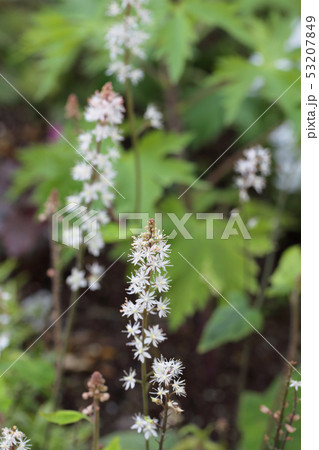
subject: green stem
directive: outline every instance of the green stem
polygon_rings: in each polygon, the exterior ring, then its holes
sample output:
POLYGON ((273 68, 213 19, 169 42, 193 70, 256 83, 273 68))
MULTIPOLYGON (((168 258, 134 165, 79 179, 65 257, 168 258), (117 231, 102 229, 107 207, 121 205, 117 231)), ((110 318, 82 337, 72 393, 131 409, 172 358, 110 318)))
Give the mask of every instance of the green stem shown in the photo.
POLYGON ((95 400, 94 403, 94 418, 93 441, 93 450, 99 450, 99 405, 97 400, 95 400))
MULTIPOLYGON (((137 130, 134 109, 134 103, 131 83, 130 79, 126 78, 125 83, 125 91, 127 112, 129 123, 132 145, 134 151, 135 167, 135 213, 140 212, 141 208, 141 196, 142 192, 141 171, 141 162, 140 155, 138 147, 138 143, 137 130)), ((130 65, 130 54, 129 49, 126 48, 124 58, 125 65, 130 65)), ((128 5, 126 9, 126 17, 130 16, 130 5, 128 5)))
POLYGON ((133 148, 134 152, 135 164, 135 212, 140 212, 141 206, 141 194, 142 190, 141 177, 141 163, 136 130, 135 119, 133 98, 130 79, 126 79, 125 85, 126 89, 127 110, 129 122, 133 148))
POLYGON ((260 288, 258 295, 255 302, 255 307, 259 310, 262 306, 264 301, 267 285, 274 266, 277 248, 278 241, 280 234, 281 230, 280 223, 282 216, 287 196, 287 193, 284 191, 280 191, 276 208, 275 221, 273 230, 272 235, 273 251, 267 255, 265 262, 261 279, 260 288))
MULTIPOLYGON (((64 373, 64 362, 66 354, 68 350, 70 338, 75 318, 77 305, 76 299, 78 298, 79 290, 72 292, 70 299, 70 303, 71 307, 68 315, 63 337, 63 344, 61 349, 59 361, 57 367, 57 372, 55 385, 54 390, 55 393, 53 403, 53 409, 57 408, 59 404, 61 391, 62 381, 64 373)), ((83 262, 85 246, 81 244, 77 257, 76 267, 81 271, 83 267, 83 262)))

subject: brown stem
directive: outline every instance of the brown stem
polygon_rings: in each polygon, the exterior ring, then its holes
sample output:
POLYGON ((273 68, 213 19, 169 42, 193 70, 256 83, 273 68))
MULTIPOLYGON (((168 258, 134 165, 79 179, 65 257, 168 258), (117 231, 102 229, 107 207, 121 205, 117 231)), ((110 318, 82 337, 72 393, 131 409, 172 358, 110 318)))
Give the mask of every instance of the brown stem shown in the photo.
POLYGON ((283 422, 285 407, 286 409, 286 404, 289 387, 292 369, 292 367, 288 365, 288 372, 286 380, 282 399, 279 417, 277 423, 277 424, 272 450, 277 450, 279 445, 280 437, 283 422))
MULTIPOLYGON (((294 389, 294 399, 293 410, 289 422, 288 420, 288 425, 292 425, 294 418, 296 414, 297 404, 297 391, 298 390, 294 389)), ((281 450, 283 450, 286 444, 289 433, 287 429, 286 429, 281 448, 281 450)))
POLYGON ((164 440, 167 427, 168 409, 169 394, 166 394, 166 399, 165 403, 163 421, 162 426, 161 437, 158 450, 162 450, 163 448, 164 440))

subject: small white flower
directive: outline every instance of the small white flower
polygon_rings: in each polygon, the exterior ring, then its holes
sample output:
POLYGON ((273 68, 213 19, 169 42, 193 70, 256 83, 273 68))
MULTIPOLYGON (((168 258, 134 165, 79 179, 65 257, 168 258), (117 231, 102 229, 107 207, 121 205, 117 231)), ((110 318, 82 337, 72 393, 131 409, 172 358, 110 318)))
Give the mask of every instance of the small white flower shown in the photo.
POLYGON ((6 302, 7 301, 11 299, 11 294, 8 292, 4 290, 2 289, 4 288, 0 288, 0 300, 2 300, 6 302))
POLYGON ((149 104, 147 108, 144 115, 145 120, 148 120, 153 128, 155 128, 159 129, 163 128, 163 122, 162 124, 163 117, 162 113, 152 104, 149 104))
POLYGON ((160 318, 165 317, 166 317, 170 310, 169 305, 169 300, 160 298, 157 302, 156 308, 159 316, 160 318))
POLYGON ((155 392, 151 392, 151 395, 154 395, 162 400, 164 396, 165 397, 169 392, 168 389, 166 389, 161 386, 159 386, 156 390, 155 392))
POLYGON ((144 346, 141 340, 136 339, 135 341, 135 345, 136 349, 134 351, 134 358, 137 358, 140 362, 144 363, 145 359, 147 359, 151 358, 151 356, 149 352, 148 353, 149 348, 148 346, 144 346))
POLYGON ((81 150, 85 152, 88 150, 91 144, 92 140, 92 136, 90 132, 86 132, 79 135, 79 139, 80 149, 81 150))
POLYGON ((100 289, 101 286, 98 280, 99 280, 105 269, 104 267, 100 265, 96 262, 95 261, 92 265, 88 265, 87 267, 90 273, 88 277, 88 285, 90 290, 94 291, 100 289))
POLYGON ((132 336, 133 337, 141 333, 141 329, 140 331, 141 326, 139 322, 136 322, 132 325, 130 321, 126 326, 126 330, 123 331, 128 334, 127 335, 128 338, 132 336))
POLYGON ((120 379, 120 381, 123 381, 123 386, 125 389, 126 390, 130 389, 134 389, 136 382, 136 371, 131 368, 130 369, 128 374, 125 370, 123 378, 120 379))
POLYGON ((77 164, 76 165, 72 170, 72 176, 74 180, 85 181, 90 179, 92 174, 92 167, 86 163, 85 162, 81 162, 77 164))
POLYGON ((139 413, 133 417, 134 423, 131 427, 131 429, 136 429, 138 433, 141 433, 143 430, 145 424, 145 420, 143 416, 139 413))
POLYGON ((85 272, 74 267, 75 268, 72 268, 71 274, 67 277, 66 281, 72 291, 76 291, 80 288, 83 288, 87 286, 87 282, 85 279, 85 272))
POLYGON ((149 345, 150 344, 155 345, 153 346, 158 347, 158 343, 162 342, 166 339, 162 329, 157 325, 153 325, 155 326, 151 327, 147 330, 145 330, 145 337, 146 335, 144 342, 149 345))
POLYGON ((293 387, 297 392, 298 390, 301 386, 301 381, 293 380, 291 380, 290 383, 290 387, 293 387))
POLYGON ((154 283, 159 293, 168 291, 170 286, 169 285, 168 280, 165 276, 161 275, 158 275, 155 280, 155 283, 154 283))
POLYGON ((107 13, 110 16, 116 16, 122 13, 122 10, 120 6, 117 2, 115 2, 115 1, 111 3, 108 8, 107 13))
POLYGON ((97 232, 88 242, 87 244, 89 253, 95 256, 99 256, 100 254, 101 249, 104 247, 104 243, 101 233, 97 232))
POLYGON ((261 193, 264 189, 266 184, 265 179, 270 173, 271 156, 269 150, 265 149, 260 146, 257 146, 252 148, 248 149, 243 152, 244 158, 238 160, 235 164, 235 172, 239 174, 235 179, 235 184, 239 191, 239 196, 242 201, 248 201, 249 197, 248 190, 253 187, 257 193, 261 193))
POLYGON ((10 337, 8 333, 6 332, 2 332, 0 335, 0 354, 1 356, 1 352, 10 345, 10 337))

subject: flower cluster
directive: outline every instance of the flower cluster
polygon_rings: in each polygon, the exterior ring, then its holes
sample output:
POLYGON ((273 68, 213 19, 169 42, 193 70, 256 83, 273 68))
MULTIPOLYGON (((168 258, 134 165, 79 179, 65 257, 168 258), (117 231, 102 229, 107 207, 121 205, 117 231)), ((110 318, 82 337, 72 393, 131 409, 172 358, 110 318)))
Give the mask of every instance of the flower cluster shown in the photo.
MULTIPOLYGON (((79 150, 83 159, 72 168, 72 178, 82 183, 81 191, 67 198, 68 204, 76 204, 85 212, 87 219, 94 211, 94 220, 97 230, 93 237, 86 244, 89 253, 97 257, 105 245, 99 228, 110 221, 110 217, 107 212, 111 207, 114 196, 114 188, 113 184, 116 174, 114 167, 114 162, 119 156, 117 145, 122 138, 118 126, 122 123, 125 110, 122 97, 114 92, 111 83, 106 83, 100 92, 96 92, 88 101, 88 105, 84 112, 85 121, 94 124, 94 128, 79 135, 79 150), (102 141, 106 141, 107 146, 102 146, 102 141)), ((93 284, 89 281, 101 275, 104 269, 96 265, 92 265, 88 279, 85 278, 85 271, 74 268, 67 281, 73 291, 88 285, 93 291, 99 287, 97 283, 93 284)), ((74 229, 64 231, 63 242, 71 241, 74 247, 83 242, 84 236, 93 220, 82 220, 82 225, 76 238, 78 242, 74 242, 74 229)))
POLYGON ((7 450, 27 450, 31 448, 31 444, 29 444, 29 440, 26 437, 23 432, 19 431, 16 426, 13 426, 12 429, 6 427, 2 429, 0 440, 0 449, 7 450))
POLYGON ((235 165, 235 172, 239 174, 235 180, 235 184, 239 191, 240 199, 243 201, 248 201, 249 197, 248 190, 253 187, 257 193, 261 193, 265 186, 265 177, 270 174, 271 156, 269 150, 261 147, 262 146, 256 146, 256 147, 248 149, 244 151, 244 158, 238 160, 235 165))
POLYGON ((109 400, 110 396, 108 392, 107 393, 108 388, 105 384, 105 380, 99 371, 95 371, 92 375, 90 379, 87 384, 88 384, 88 391, 82 394, 82 398, 85 400, 92 399, 92 404, 83 409, 83 413, 89 416, 93 416, 95 411, 99 411, 99 403, 109 400))
MULTIPOLYGON (((182 411, 172 398, 174 395, 185 396, 185 381, 181 379, 183 367, 181 361, 174 359, 152 358, 152 349, 156 347, 167 338, 165 334, 158 324, 154 323, 156 318, 166 317, 169 312, 169 300, 163 295, 170 289, 169 280, 167 276, 167 269, 169 263, 170 246, 167 242, 167 238, 155 227, 154 219, 150 219, 145 231, 133 239, 132 247, 129 259, 135 267, 135 271, 129 278, 130 283, 127 293, 136 297, 135 301, 126 299, 121 310, 123 316, 130 319, 124 331, 130 340, 128 345, 132 347, 134 358, 141 362, 142 368, 142 389, 145 385, 153 387, 154 391, 150 393, 152 401, 163 407, 167 414, 169 408, 173 409, 178 412, 182 411), (148 360, 152 360, 152 371, 147 375, 146 365, 148 360)), ((138 414, 134 416, 134 424, 131 428, 143 433, 147 440, 152 436, 156 436, 159 425, 157 419, 150 418, 144 411, 144 415, 138 414)), ((136 371, 131 368, 129 372, 125 372, 122 379, 125 390, 134 388, 137 382, 136 371)))
POLYGON ((149 104, 144 114, 144 119, 149 122, 152 127, 155 128, 159 129, 163 128, 163 114, 157 109, 155 105, 151 104, 149 104))
POLYGON ((131 56, 142 59, 146 56, 143 47, 145 42, 149 36, 144 30, 145 26, 150 23, 150 13, 142 4, 147 2, 144 0, 119 0, 111 3, 107 11, 108 15, 119 19, 107 32, 105 36, 105 45, 109 52, 111 62, 106 72, 108 76, 115 74, 120 82, 124 83, 128 78, 133 84, 137 84, 143 77, 143 71, 139 68, 134 67, 130 61, 131 56))

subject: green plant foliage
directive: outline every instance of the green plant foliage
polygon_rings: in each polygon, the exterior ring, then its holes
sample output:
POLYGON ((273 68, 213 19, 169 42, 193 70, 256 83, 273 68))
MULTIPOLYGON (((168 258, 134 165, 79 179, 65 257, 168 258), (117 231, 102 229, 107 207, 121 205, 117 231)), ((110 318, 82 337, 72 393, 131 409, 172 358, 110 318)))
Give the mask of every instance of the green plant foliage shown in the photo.
MULTIPOLYGON (((122 432, 112 433, 108 435, 106 439, 104 439, 104 445, 107 445, 105 450, 108 449, 108 446, 115 441, 116 443, 118 439, 119 444, 119 448, 122 450, 141 450, 145 445, 144 435, 131 431, 124 431, 122 432)), ((165 449, 172 449, 178 440, 176 433, 172 431, 168 431, 166 434, 165 443, 165 449)), ((149 438, 149 444, 150 450, 158 450, 158 444, 154 438, 149 438)), ((117 447, 114 448, 117 449, 117 447)))
MULTIPOLYGON (((267 415, 260 412, 260 406, 264 405, 273 410, 278 410, 278 400, 281 398, 278 390, 282 388, 281 381, 278 377, 266 391, 261 393, 249 391, 244 392, 240 398, 239 413, 239 425, 242 433, 242 437, 239 450, 253 450, 261 448, 267 428, 269 424, 273 425, 272 419, 267 415), (277 399, 277 403, 275 405, 275 399, 277 399)), ((287 445, 287 449, 292 450, 300 450, 300 426, 297 426, 297 431, 291 435, 292 439, 287 445)), ((287 414, 291 412, 293 399, 293 389, 289 389, 287 414)), ((297 414, 300 414, 300 402, 297 408, 297 414)), ((273 436, 274 430, 272 425, 270 436, 273 436)))
POLYGON ((203 353, 215 349, 224 344, 230 342, 236 342, 240 340, 254 332, 254 330, 249 323, 246 322, 245 319, 251 323, 257 330, 261 329, 263 319, 261 313, 256 309, 250 306, 247 297, 240 293, 229 293, 227 299, 236 310, 235 310, 222 299, 222 302, 213 313, 204 328, 200 342, 199 341, 198 352, 203 353))
POLYGON ((172 450, 192 450, 198 448, 204 450, 223 450, 224 448, 223 446, 214 442, 210 440, 210 435, 213 429, 210 425, 205 429, 199 429, 195 424, 191 424, 183 427, 178 433, 182 438, 173 448, 172 450))
POLYGON ((109 444, 103 449, 106 450, 122 450, 122 448, 120 444, 120 439, 119 437, 115 437, 110 444, 109 444))
MULTIPOLYGON (((168 215, 164 214, 163 219, 163 226, 168 236, 174 237, 170 242, 173 250, 171 257, 172 267, 169 268, 169 274, 173 281, 170 291, 170 296, 172 304, 172 312, 169 317, 171 327, 175 329, 189 316, 199 309, 203 308, 211 297, 220 295, 214 289, 226 296, 233 290, 241 291, 245 288, 252 292, 256 290, 256 284, 255 277, 257 273, 257 266, 253 259, 247 256, 245 243, 241 235, 231 236, 227 239, 221 239, 228 220, 215 220, 213 224, 214 230, 214 239, 206 239, 206 223, 201 220, 196 220, 195 215, 190 216, 185 225, 192 239, 185 239, 177 230, 168 215), (193 265, 193 268, 185 261, 183 257, 193 265), (203 279, 200 274, 204 276, 207 281, 203 279), (209 285, 208 281, 214 288, 209 285)), ((161 205, 163 213, 174 211, 177 217, 182 217, 184 213, 183 205, 175 197, 167 197, 161 205)))
MULTIPOLYGON (((154 212, 156 203, 160 200, 163 194, 164 190, 170 187, 174 184, 190 184, 193 180, 193 167, 191 163, 176 157, 184 150, 185 146, 190 142, 191 136, 187 134, 165 133, 161 131, 153 131, 142 137, 139 143, 139 149, 141 158, 142 178, 141 176, 142 190, 142 202, 141 211, 152 214, 154 212)), ((118 190, 126 199, 116 196, 116 207, 119 212, 131 212, 134 204, 134 191, 132 188, 135 182, 134 167, 134 156, 132 151, 123 154, 121 161, 118 167, 118 174, 116 186, 118 190)))
POLYGON ((90 420, 87 415, 81 413, 77 411, 69 410, 60 410, 53 413, 50 413, 40 412, 40 414, 43 418, 49 422, 54 423, 60 425, 66 425, 76 423, 84 419, 85 420, 90 421, 90 420))
MULTIPOLYGON (((68 143, 60 139, 52 144, 42 144, 36 145, 25 150, 21 150, 19 154, 19 160, 21 164, 21 170, 16 171, 14 182, 9 192, 10 198, 15 198, 25 192, 26 190, 33 189, 32 196, 33 200, 38 207, 43 207, 51 192, 58 187, 59 197, 62 202, 66 196, 72 193, 78 185, 77 182, 73 181, 70 175, 71 170, 77 157, 77 153, 68 143)), ((66 136, 70 135, 67 131, 66 136)))
POLYGON ((54 10, 45 6, 36 12, 33 17, 33 24, 25 31, 19 49, 21 59, 33 59, 35 63, 30 65, 33 75, 36 79, 37 90, 32 93, 37 101, 59 90, 59 81, 68 74, 81 54, 86 51, 86 62, 82 69, 82 73, 92 71, 91 63, 96 70, 103 70, 105 63, 105 57, 103 63, 99 55, 104 46, 103 40, 107 23, 107 18, 105 14, 105 3, 100 1, 89 4, 84 1, 77 2, 70 0, 60 3, 54 10))
POLYGON ((272 297, 277 296, 287 296, 297 287, 298 279, 300 275, 301 267, 301 254, 300 247, 296 245, 288 248, 282 255, 280 260, 278 266, 273 274, 270 279, 271 285, 267 292, 268 295, 272 297))

